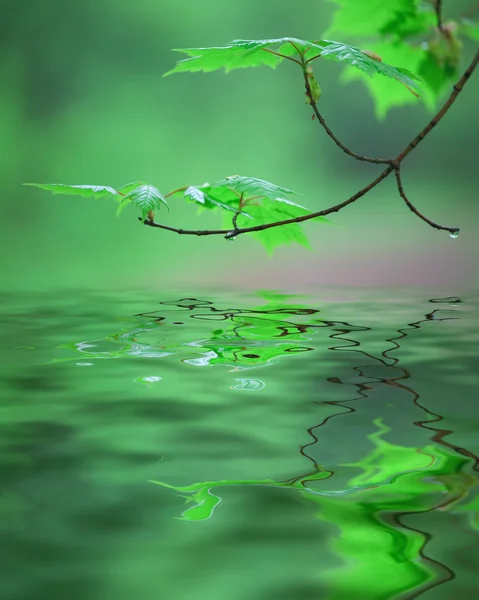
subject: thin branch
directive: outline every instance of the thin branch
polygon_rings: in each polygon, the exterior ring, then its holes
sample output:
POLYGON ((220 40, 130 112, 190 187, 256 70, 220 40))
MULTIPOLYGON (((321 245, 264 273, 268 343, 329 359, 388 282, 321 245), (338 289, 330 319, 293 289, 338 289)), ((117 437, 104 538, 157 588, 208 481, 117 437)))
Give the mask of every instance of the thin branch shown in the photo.
POLYGON ((406 156, 417 146, 442 119, 456 100, 459 94, 479 63, 479 49, 475 55, 470 64, 458 82, 453 87, 452 93, 442 107, 423 129, 404 149, 394 160, 393 164, 399 165, 406 156))
POLYGON ((215 235, 223 235, 227 234, 230 230, 186 230, 179 228, 172 227, 155 222, 148 219, 143 220, 139 218, 145 225, 184 235, 206 236, 215 235))
POLYGON ((459 233, 459 228, 455 227, 444 226, 437 223, 431 220, 422 214, 413 204, 408 198, 405 193, 402 181, 401 173, 399 165, 394 167, 397 186, 400 195, 410 210, 417 216, 432 227, 438 230, 442 230, 449 231, 452 236, 456 237, 459 233))
POLYGON ((269 53, 279 57, 287 59, 299 65, 301 65, 300 61, 299 61, 292 57, 284 55, 267 48, 262 48, 262 50, 269 53))
POLYGON ((305 67, 303 69, 303 74, 307 97, 317 119, 320 124, 328 135, 341 150, 350 156, 360 161, 362 161, 377 164, 392 164, 392 159, 371 158, 357 153, 351 150, 340 141, 331 130, 320 112, 314 99, 309 80, 308 74, 305 67))

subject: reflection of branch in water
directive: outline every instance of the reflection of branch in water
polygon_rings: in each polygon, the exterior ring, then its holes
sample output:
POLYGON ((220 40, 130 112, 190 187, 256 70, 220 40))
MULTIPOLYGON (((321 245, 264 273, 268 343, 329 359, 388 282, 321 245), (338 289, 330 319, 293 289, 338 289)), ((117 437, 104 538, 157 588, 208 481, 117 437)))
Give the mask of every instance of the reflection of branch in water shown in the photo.
MULTIPOLYGON (((394 367, 401 372, 399 376, 387 378, 375 378, 371 381, 354 384, 357 389, 358 396, 346 401, 323 401, 318 404, 340 406, 347 410, 330 415, 319 424, 309 429, 308 433, 316 440, 303 446, 301 452, 304 456, 304 448, 314 445, 319 439, 313 434, 314 429, 325 425, 331 418, 356 411, 346 403, 369 397, 367 390, 371 389, 370 384, 381 383, 404 390, 413 396, 413 403, 421 409, 432 418, 424 421, 417 421, 413 423, 424 429, 434 432, 431 440, 473 460, 473 469, 479 472, 479 457, 468 450, 445 441, 444 437, 452 433, 452 430, 434 428, 429 425, 441 421, 445 418, 432 411, 419 402, 419 394, 409 387, 400 382, 411 377, 409 371, 403 367, 398 366, 399 358, 388 355, 401 347, 398 341, 407 337, 410 331, 420 329, 422 324, 431 321, 441 321, 455 319, 460 317, 439 317, 439 313, 456 311, 445 309, 437 309, 425 315, 424 319, 409 324, 406 328, 398 329, 399 336, 387 339, 386 341, 392 343, 393 347, 383 351, 380 358, 358 348, 361 344, 355 340, 341 336, 348 334, 353 330, 346 330, 330 335, 331 339, 340 340, 348 343, 347 345, 333 346, 328 349, 336 351, 356 352, 371 359, 375 362, 387 367, 394 367)), ((430 301, 434 303, 444 302, 450 304, 461 303, 460 299, 447 298, 443 300, 437 298, 430 301)), ((365 377, 365 367, 352 367, 361 377, 365 377)), ((342 383, 340 379, 334 378, 328 378, 330 382, 342 383)), ((314 464, 314 459, 308 457, 314 464)), ((371 328, 362 328, 366 330, 371 328)))
POLYGON ((424 542, 418 549, 418 553, 422 560, 434 571, 436 576, 434 580, 421 586, 420 589, 414 591, 412 595, 407 596, 408 599, 416 598, 428 591, 434 588, 453 580, 456 574, 445 564, 431 558, 425 553, 425 549, 432 539, 432 534, 424 530, 403 523, 401 519, 409 515, 418 514, 422 514, 433 511, 437 508, 432 506, 432 508, 424 510, 419 513, 407 512, 389 512, 385 511, 380 518, 384 523, 393 527, 398 530, 405 529, 416 533, 419 537, 423 536, 424 542))
MULTIPOLYGON (((410 378, 410 374, 405 368, 399 368, 404 373, 404 377, 394 378, 385 381, 386 383, 404 389, 412 395, 414 404, 425 412, 430 418, 426 420, 419 421, 415 421, 414 424, 428 431, 434 432, 431 440, 455 452, 472 460, 473 461, 472 470, 479 472, 479 457, 474 453, 460 446, 447 442, 444 438, 452 433, 452 430, 444 429, 439 429, 431 426, 432 423, 438 423, 444 420, 444 417, 432 411, 419 401, 420 395, 412 389, 397 382, 400 380, 410 378)), ((437 313, 448 312, 456 312, 448 309, 437 309, 427 314, 425 319, 409 324, 407 328, 398 329, 399 336, 394 338, 389 339, 386 341, 393 343, 394 347, 381 353, 386 358, 391 358, 395 367, 398 363, 400 358, 389 357, 388 354, 400 348, 400 345, 396 342, 407 337, 409 332, 416 329, 420 329, 421 324, 432 320, 439 321, 457 319, 460 317, 445 317, 439 318, 437 313)), ((450 304, 452 299, 448 298, 441 301, 450 304)), ((439 303, 442 299, 434 299, 429 302, 439 303)), ((460 303, 461 299, 455 299, 455 303, 460 303)))
MULTIPOLYGON (((402 522, 409 515, 420 515, 434 510, 449 509, 453 503, 464 497, 473 482, 464 481, 462 470, 467 461, 462 458, 451 458, 451 451, 474 460, 475 471, 478 463, 474 454, 443 439, 452 432, 431 426, 444 418, 419 403, 419 395, 405 383, 411 376, 408 370, 399 366, 399 357, 391 355, 401 347, 399 342, 425 322, 446 320, 445 311, 437 309, 427 314, 425 318, 397 331, 398 335, 385 341, 391 346, 376 356, 365 351, 357 340, 351 339, 354 332, 369 331, 371 327, 359 327, 346 323, 314 318, 319 311, 311 308, 273 305, 250 309, 218 309, 210 302, 189 298, 161 304, 174 306, 192 319, 222 323, 209 340, 200 340, 208 347, 222 346, 228 350, 228 359, 240 363, 243 358, 253 358, 263 365, 269 358, 258 353, 267 345, 275 347, 275 357, 282 353, 312 351, 312 347, 296 344, 320 328, 327 328, 334 343, 328 350, 339 352, 357 353, 369 359, 367 366, 352 367, 360 379, 355 397, 345 401, 323 401, 316 404, 333 406, 339 410, 308 430, 311 441, 300 448, 300 453, 314 464, 311 472, 298 475, 286 481, 254 480, 203 482, 182 488, 177 488, 161 482, 156 483, 191 495, 195 503, 182 516, 188 520, 199 520, 210 517, 221 498, 211 491, 215 488, 230 485, 264 485, 300 489, 304 496, 317 503, 320 519, 338 524, 342 532, 338 538, 344 545, 337 550, 340 556, 342 551, 367 572, 375 567, 368 553, 373 552, 393 557, 393 574, 404 573, 403 567, 416 578, 407 597, 413 598, 454 578, 454 573, 445 565, 427 556, 426 551, 432 535, 402 522), (345 489, 332 492, 319 491, 309 483, 332 477, 335 471, 323 469, 307 451, 319 442, 318 429, 334 417, 358 411, 350 403, 370 398, 372 389, 379 384, 389 386, 411 395, 414 403, 428 415, 427 420, 417 421, 415 425, 432 432, 432 441, 440 444, 449 452, 430 446, 419 449, 398 446, 379 439, 385 429, 374 435, 374 451, 350 466, 362 468, 363 474, 349 481, 345 489), (355 555, 356 538, 364 531, 376 538, 365 553, 358 547, 355 555), (441 483, 447 497, 442 496, 439 502, 428 494, 435 491, 435 483, 441 483), (369 370, 374 365, 386 367, 389 376, 372 376, 369 370), (296 323, 294 318, 307 316, 306 323, 296 323), (433 485, 425 480, 426 473, 434 480, 433 485), (422 455, 421 460, 418 467, 417 455, 422 455), (389 543, 390 536, 398 547, 389 543), (399 488, 393 486, 401 478, 399 488)), ((156 312, 140 315, 150 319, 155 318, 156 312)), ((327 380, 332 383, 343 383, 340 379, 331 377, 327 380)))
MULTIPOLYGON (((318 404, 324 405, 341 406, 344 410, 329 416, 317 425, 308 429, 308 433, 314 440, 301 447, 301 454, 316 464, 315 460, 306 453, 306 448, 313 446, 320 441, 314 430, 324 425, 334 417, 355 412, 355 408, 348 406, 350 402, 355 401, 369 397, 368 390, 372 389, 371 384, 379 382, 402 390, 412 395, 414 404, 428 415, 428 420, 414 421, 414 424, 433 433, 431 440, 454 452, 473 460, 473 470, 478 471, 479 457, 471 451, 448 442, 444 439, 453 430, 439 429, 430 425, 442 421, 444 417, 432 411, 419 401, 419 394, 414 390, 401 382, 411 377, 408 370, 399 366, 399 358, 389 355, 400 348, 399 340, 404 339, 408 336, 409 332, 420 328, 423 323, 431 321, 440 321, 458 318, 440 316, 447 310, 437 309, 425 315, 425 319, 409 324, 407 328, 398 329, 399 336, 385 340, 394 346, 383 351, 380 359, 359 348, 360 343, 344 336, 350 333, 349 329, 333 334, 329 338, 346 342, 348 345, 334 346, 329 350, 337 351, 356 352, 371 359, 376 363, 400 371, 398 376, 377 378, 373 381, 354 384, 357 389, 357 396, 346 401, 323 401, 318 404)), ((388 522, 398 529, 405 528, 423 536, 424 542, 418 550, 421 557, 436 573, 435 579, 424 586, 410 598, 415 597, 450 580, 454 579, 455 575, 451 569, 442 563, 432 559, 426 555, 425 550, 432 537, 430 533, 404 524, 402 520, 408 515, 418 512, 390 511, 382 514, 382 520, 387 526, 388 522)), ((456 502, 467 493, 467 485, 462 485, 454 494, 449 494, 447 499, 431 507, 419 512, 424 513, 443 509, 456 502)), ((365 367, 352 367, 361 377, 365 377, 365 367)), ((456 298, 453 304, 450 299, 443 299, 446 303, 455 305, 462 301, 456 298)), ((339 378, 328 378, 329 382, 342 383, 339 378)), ((430 302, 438 303, 442 301, 438 299, 430 302)), ((462 472, 463 463, 458 467, 462 472)), ((450 310, 446 312, 456 312, 450 310)))
MULTIPOLYGON (((301 340, 311 340, 305 335, 321 328, 331 327, 331 322, 310 318, 320 311, 309 306, 285 305, 274 302, 261 307, 241 309, 237 308, 219 309, 209 301, 192 298, 184 298, 180 300, 161 302, 161 305, 176 307, 181 312, 187 312, 191 319, 226 323, 226 328, 214 331, 212 337, 190 345, 209 347, 220 354, 215 357, 210 357, 208 362, 203 364, 232 363, 240 369, 262 366, 281 356, 298 353, 313 351, 314 347, 296 343, 301 340), (279 342, 268 344, 269 340, 279 339, 295 342, 290 345, 279 342), (307 322, 299 323, 292 321, 295 317, 307 318, 307 322)), ((151 311, 136 315, 146 318, 159 320, 165 317, 158 317, 158 311, 151 311)))

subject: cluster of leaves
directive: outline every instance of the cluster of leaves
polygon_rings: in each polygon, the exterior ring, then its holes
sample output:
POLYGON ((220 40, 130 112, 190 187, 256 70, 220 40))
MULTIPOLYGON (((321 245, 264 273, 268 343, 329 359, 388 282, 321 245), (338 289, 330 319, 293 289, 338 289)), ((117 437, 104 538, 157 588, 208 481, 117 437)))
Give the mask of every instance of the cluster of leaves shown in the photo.
POLYGON ((51 192, 54 194, 62 194, 79 196, 85 198, 101 199, 113 197, 118 203, 118 215, 122 209, 130 203, 140 209, 142 214, 142 219, 149 218, 153 219, 155 211, 159 209, 162 205, 168 207, 167 201, 157 188, 151 185, 140 182, 133 182, 116 189, 109 186, 86 185, 47 184, 27 183, 26 185, 37 187, 51 192))
MULTIPOLYGON (((381 0, 329 0, 339 6, 334 16, 333 22, 325 35, 339 35, 359 41, 388 61, 407 66, 423 80, 422 97, 430 109, 434 108, 439 97, 457 80, 459 64, 461 59, 464 37, 479 42, 479 25, 464 16, 459 17, 455 20, 443 20, 440 28, 436 11, 436 0, 392 0, 388 2, 381 0)), ((364 80, 374 100, 378 118, 383 118, 391 108, 408 104, 414 102, 414 98, 405 88, 390 85, 389 81, 368 78, 356 70, 349 68, 343 73, 342 81, 364 80)))
POLYGON ((285 37, 285 38, 262 40, 234 40, 224 47, 176 49, 189 57, 179 61, 174 69, 170 70, 166 75, 183 72, 209 72, 224 68, 227 73, 234 69, 260 66, 264 65, 274 68, 287 58, 293 58, 298 61, 304 60, 309 63, 320 58, 336 61, 349 66, 369 76, 379 74, 391 79, 396 80, 409 87, 415 88, 420 78, 410 71, 401 67, 395 67, 383 62, 369 52, 363 50, 359 47, 325 39, 310 41, 285 37))
MULTIPOLYGON (((204 207, 213 210, 219 207, 234 212, 237 216, 237 226, 241 228, 300 217, 311 213, 309 209, 295 202, 291 198, 300 195, 290 190, 260 179, 235 175, 212 184, 206 184, 196 187, 190 186, 185 192, 185 196, 204 207)), ((269 252, 281 245, 294 242, 309 248, 309 242, 300 224, 294 223, 288 225, 251 233, 262 242, 269 252)), ((223 222, 225 227, 231 227, 231 216, 224 213, 223 222)), ((318 217, 315 221, 328 222, 326 218, 318 217)))
MULTIPOLYGON (((182 195, 200 208, 223 213, 223 224, 226 229, 234 230, 234 216, 237 227, 247 227, 309 215, 310 210, 290 199, 300 195, 288 189, 260 179, 235 175, 216 182, 180 188, 164 196, 156 187, 140 182, 131 183, 116 189, 109 186, 86 185, 44 184, 26 184, 44 189, 55 194, 64 194, 96 199, 113 198, 118 204, 118 213, 129 203, 140 209, 143 219, 154 220, 155 214, 163 205, 169 209, 167 196, 182 195)), ((295 223, 254 233, 270 252, 278 246, 288 243, 295 242, 307 247, 309 244, 300 224, 295 223)), ((329 222, 326 218, 318 217, 316 221, 329 222)))

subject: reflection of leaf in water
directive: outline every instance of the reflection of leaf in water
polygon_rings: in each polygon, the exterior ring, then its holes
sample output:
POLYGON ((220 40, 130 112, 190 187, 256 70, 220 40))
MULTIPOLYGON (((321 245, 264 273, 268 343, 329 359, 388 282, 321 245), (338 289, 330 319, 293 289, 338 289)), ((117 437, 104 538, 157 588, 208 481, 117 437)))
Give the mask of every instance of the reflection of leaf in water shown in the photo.
POLYGON ((222 365, 241 370, 273 364, 277 359, 313 350, 309 345, 313 335, 326 325, 316 318, 318 309, 305 305, 283 303, 281 294, 261 293, 268 303, 262 305, 241 309, 219 309, 210 302, 191 299, 181 299, 175 302, 165 302, 165 308, 155 313, 147 313, 136 316, 140 322, 130 329, 100 339, 68 343, 60 347, 75 353, 75 357, 57 358, 51 362, 77 361, 79 353, 85 360, 131 357, 154 358, 158 359, 175 355, 185 364, 196 366, 222 365), (206 336, 199 339, 184 338, 190 333, 189 328, 175 329, 176 322, 170 323, 164 315, 168 312, 185 312, 195 321, 194 330, 196 336, 199 323, 206 332, 206 336))
POLYGON ((174 490, 194 504, 181 514, 184 521, 200 521, 211 518, 214 510, 221 500, 215 488, 230 486, 267 486, 293 489, 316 506, 316 518, 338 527, 339 534, 329 540, 330 548, 342 561, 341 567, 321 572, 320 578, 327 583, 330 593, 326 598, 333 600, 349 597, 366 598, 393 598, 405 592, 419 591, 450 577, 447 569, 427 556, 424 550, 429 537, 423 532, 404 525, 399 519, 404 515, 439 510, 468 514, 477 529, 479 509, 479 478, 462 472, 469 460, 443 447, 431 444, 421 449, 393 444, 382 438, 391 430, 378 419, 374 422, 378 430, 369 436, 374 448, 361 460, 340 466, 353 466, 363 471, 349 481, 346 488, 332 491, 320 491, 316 482, 330 477, 332 473, 321 468, 311 475, 304 475, 285 482, 270 480, 224 480, 195 483, 189 486, 177 487, 157 480, 152 483, 174 490), (314 490, 308 483, 315 483, 314 490))
POLYGON ((235 379, 239 383, 236 385, 231 387, 231 389, 245 391, 259 391, 265 387, 265 383, 260 380, 254 379, 235 379))
MULTIPOLYGON (((151 483, 180 492, 182 497, 186 498, 187 502, 192 502, 195 504, 182 514, 182 520, 188 520, 199 521, 208 519, 212 516, 214 508, 221 502, 221 498, 213 494, 211 490, 218 487, 241 486, 266 486, 288 488, 304 490, 305 477, 301 477, 285 482, 280 482, 268 479, 262 480, 226 480, 202 482, 183 487, 175 486, 159 481, 150 481, 151 483)), ((307 476, 307 481, 315 481, 327 478, 332 474, 329 471, 319 470, 307 476)))
POLYGON ((162 380, 162 377, 153 375, 149 375, 151 376, 140 377, 136 378, 135 381, 136 383, 149 387, 154 383, 156 383, 162 380))
POLYGON ((375 446, 368 455, 358 462, 344 466, 356 466, 364 472, 348 481, 350 492, 339 500, 322 495, 318 519, 338 524, 342 533, 330 542, 332 550, 345 562, 341 568, 322 574, 324 579, 332 584, 339 595, 331 594, 330 599, 342 597, 341 594, 354 589, 360 598, 364 594, 372 598, 389 598, 406 591, 411 592, 429 584, 449 579, 450 575, 446 568, 427 557, 423 552, 429 537, 425 533, 405 526, 399 519, 404 514, 422 513, 434 510, 451 510, 452 504, 445 499, 457 495, 448 479, 453 475, 464 482, 473 480, 477 490, 478 478, 461 472, 469 461, 463 457, 438 445, 429 445, 421 449, 396 445, 388 442, 381 437, 391 430, 378 419, 374 421, 379 430, 368 437, 375 446), (377 576, 380 565, 381 577, 377 576))

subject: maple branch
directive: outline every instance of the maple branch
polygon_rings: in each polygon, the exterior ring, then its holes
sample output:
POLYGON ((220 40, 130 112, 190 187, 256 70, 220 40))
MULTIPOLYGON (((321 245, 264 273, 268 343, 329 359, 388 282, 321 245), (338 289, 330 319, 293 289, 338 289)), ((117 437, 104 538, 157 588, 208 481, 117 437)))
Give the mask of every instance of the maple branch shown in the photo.
MULTIPOLYGON (((412 212, 435 229, 446 230, 455 236, 460 231, 456 228, 439 225, 421 214, 410 201, 405 194, 400 173, 400 166, 402 162, 442 119, 452 106, 479 63, 479 49, 459 80, 454 86, 449 97, 440 109, 421 131, 411 141, 396 158, 390 160, 382 159, 368 159, 349 150, 333 135, 329 135, 342 149, 350 155, 369 162, 381 162, 389 164, 376 178, 349 198, 342 202, 325 209, 302 216, 255 226, 235 229, 234 231, 222 229, 216 230, 188 230, 176 228, 157 223, 147 218, 143 220, 144 224, 151 227, 158 228, 184 235, 206 236, 215 235, 223 235, 229 238, 248 233, 261 231, 272 228, 290 224, 303 222, 337 212, 361 198, 385 179, 394 171, 398 190, 400 195, 412 212)), ((306 74, 305 83, 309 96, 312 100, 312 94, 306 74)))
POLYGON ((248 233, 261 231, 280 226, 307 221, 319 217, 323 217, 335 212, 338 212, 347 206, 353 203, 366 194, 375 187, 388 176, 395 169, 390 164, 379 176, 348 199, 340 203, 325 209, 305 215, 280 221, 243 228, 239 228, 233 231, 227 229, 217 230, 188 230, 176 228, 157 223, 149 219, 143 221, 145 225, 170 231, 185 235, 207 236, 212 235, 224 235, 229 238, 248 233))

